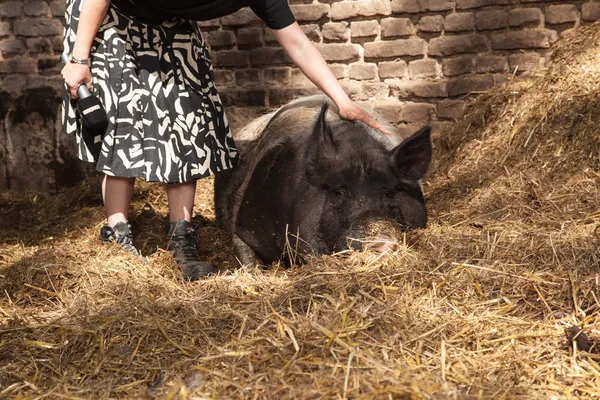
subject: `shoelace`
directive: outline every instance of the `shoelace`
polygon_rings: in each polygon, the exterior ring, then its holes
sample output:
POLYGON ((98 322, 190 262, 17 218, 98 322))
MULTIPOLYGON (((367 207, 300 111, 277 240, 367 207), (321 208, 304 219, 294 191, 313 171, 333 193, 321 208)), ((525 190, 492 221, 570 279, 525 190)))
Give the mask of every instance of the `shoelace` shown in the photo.
POLYGON ((133 244, 133 239, 131 233, 128 234, 123 236, 119 236, 115 235, 117 243, 123 248, 134 255, 139 256, 140 256, 140 254, 133 244))
POLYGON ((195 244, 196 244, 196 234, 195 230, 191 230, 186 232, 182 239, 176 238, 175 239, 178 247, 182 250, 185 261, 200 261, 195 244))

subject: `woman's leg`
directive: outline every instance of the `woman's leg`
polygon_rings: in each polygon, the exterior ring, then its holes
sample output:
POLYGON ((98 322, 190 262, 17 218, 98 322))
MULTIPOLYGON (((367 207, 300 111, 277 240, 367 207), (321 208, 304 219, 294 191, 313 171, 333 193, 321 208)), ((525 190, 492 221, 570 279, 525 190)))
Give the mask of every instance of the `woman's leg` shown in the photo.
POLYGON ((109 226, 113 227, 119 222, 126 222, 128 219, 128 215, 135 182, 135 178, 129 178, 117 177, 105 175, 102 185, 102 191, 106 214, 109 226))
POLYGON ((191 223, 196 187, 196 181, 167 185, 167 194, 169 206, 170 227, 168 232, 169 248, 172 252, 185 280, 190 281, 194 281, 215 272, 215 267, 211 264, 200 259, 196 246, 196 231, 194 227, 191 223))
POLYGON ((196 187, 196 181, 187 182, 167 185, 167 194, 169 209, 170 222, 175 222, 182 219, 190 223, 193 210, 196 187))

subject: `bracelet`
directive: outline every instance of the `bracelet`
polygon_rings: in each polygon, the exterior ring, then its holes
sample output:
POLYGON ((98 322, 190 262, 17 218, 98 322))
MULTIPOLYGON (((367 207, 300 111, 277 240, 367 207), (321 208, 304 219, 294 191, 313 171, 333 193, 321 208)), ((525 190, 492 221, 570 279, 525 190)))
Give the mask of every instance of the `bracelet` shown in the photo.
POLYGON ((89 58, 87 59, 82 59, 74 56, 71 53, 69 61, 72 63, 76 64, 89 65, 89 58))

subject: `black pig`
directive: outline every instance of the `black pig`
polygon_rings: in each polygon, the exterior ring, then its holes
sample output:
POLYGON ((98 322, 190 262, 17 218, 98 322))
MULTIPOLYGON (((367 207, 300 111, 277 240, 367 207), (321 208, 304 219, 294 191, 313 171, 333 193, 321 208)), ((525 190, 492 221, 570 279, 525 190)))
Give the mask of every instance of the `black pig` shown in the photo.
MULTIPOLYGON (((334 104, 323 96, 314 96, 290 103, 275 113, 254 122, 235 136, 240 153, 240 161, 237 169, 216 175, 215 197, 217 220, 232 234, 235 252, 243 264, 264 264, 287 259, 286 250, 294 249, 302 253, 325 254, 347 249, 352 239, 365 237, 370 221, 393 220, 403 229, 425 227, 427 218, 420 180, 428 168, 431 158, 430 127, 423 128, 405 141, 397 134, 384 135, 363 123, 340 119, 334 104)), ((384 121, 380 121, 392 130, 391 126, 384 121)))

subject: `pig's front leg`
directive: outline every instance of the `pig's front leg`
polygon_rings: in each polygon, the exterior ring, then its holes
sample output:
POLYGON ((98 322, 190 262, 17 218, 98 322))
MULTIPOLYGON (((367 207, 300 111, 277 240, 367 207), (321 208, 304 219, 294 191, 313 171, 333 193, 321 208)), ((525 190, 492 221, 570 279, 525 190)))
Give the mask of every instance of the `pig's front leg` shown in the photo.
POLYGON ((234 251, 237 257, 242 266, 248 266, 252 267, 257 266, 264 267, 265 265, 264 261, 259 257, 253 249, 236 234, 234 234, 232 239, 234 251))

